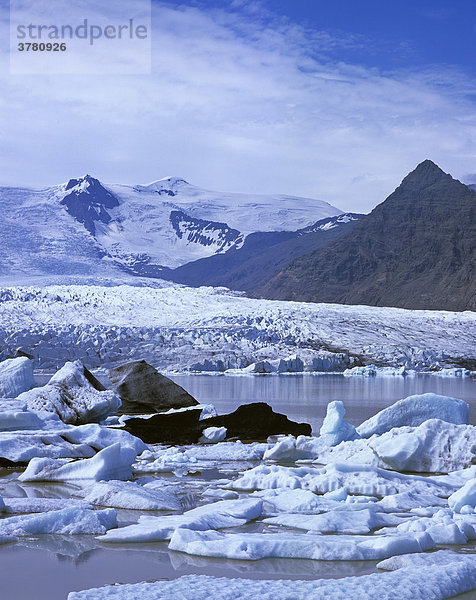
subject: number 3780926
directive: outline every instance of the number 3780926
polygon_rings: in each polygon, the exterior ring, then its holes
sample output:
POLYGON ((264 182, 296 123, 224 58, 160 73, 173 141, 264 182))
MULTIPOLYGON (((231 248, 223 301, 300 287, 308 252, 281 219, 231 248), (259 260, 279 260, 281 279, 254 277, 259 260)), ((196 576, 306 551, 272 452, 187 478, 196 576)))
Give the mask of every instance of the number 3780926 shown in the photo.
POLYGON ((23 51, 44 52, 42 51, 51 52, 63 52, 67 50, 66 43, 50 43, 52 42, 44 43, 34 43, 30 42, 26 43, 20 42, 18 45, 18 51, 22 52, 23 51))

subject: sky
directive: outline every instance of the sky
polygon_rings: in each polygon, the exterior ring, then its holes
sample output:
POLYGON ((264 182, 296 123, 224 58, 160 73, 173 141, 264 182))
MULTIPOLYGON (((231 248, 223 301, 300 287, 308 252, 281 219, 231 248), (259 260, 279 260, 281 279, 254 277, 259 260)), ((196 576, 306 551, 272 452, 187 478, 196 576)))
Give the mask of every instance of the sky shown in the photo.
MULTIPOLYGON (((9 66, 8 2, 0 1, 0 185, 46 187, 88 173, 107 183, 145 184, 166 176, 179 176, 205 189, 264 194, 287 194, 323 199, 346 211, 367 212, 386 198, 416 164, 430 157, 446 172, 468 183, 476 180, 476 4, 471 0, 398 0, 193 0, 152 2, 152 68, 148 74, 10 74, 9 66)), ((123 6, 126 19, 132 0, 115 1, 115 8, 123 6)))

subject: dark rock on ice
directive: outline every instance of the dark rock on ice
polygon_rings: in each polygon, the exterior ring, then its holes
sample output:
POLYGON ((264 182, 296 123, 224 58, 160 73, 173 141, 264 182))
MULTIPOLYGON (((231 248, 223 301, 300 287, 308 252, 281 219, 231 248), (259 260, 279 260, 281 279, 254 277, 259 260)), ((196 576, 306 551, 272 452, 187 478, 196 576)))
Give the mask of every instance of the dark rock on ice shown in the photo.
POLYGON ((190 444, 198 443, 204 429, 211 427, 225 427, 227 431, 226 439, 239 439, 243 441, 262 441, 273 435, 281 434, 302 435, 311 436, 311 426, 306 423, 297 423, 290 420, 283 414, 275 413, 268 404, 261 402, 242 405, 232 413, 200 420, 201 409, 193 409, 166 414, 157 414, 147 418, 133 418, 126 421, 125 427, 128 432, 140 438, 147 443, 190 444))
POLYGON ((207 426, 208 420, 200 423, 201 408, 193 409, 165 414, 156 414, 150 417, 144 418, 139 417, 128 419, 126 422, 125 429, 134 436, 138 437, 147 443, 182 444, 193 444, 197 443, 203 429, 207 426))
POLYGON ((227 431, 227 439, 233 438, 237 438, 243 441, 255 441, 266 440, 270 435, 285 434, 289 434, 294 436, 303 435, 310 436, 312 431, 311 425, 304 423, 297 423, 288 419, 286 415, 274 412, 272 408, 265 402, 256 402, 258 403, 244 404, 239 407, 232 413, 225 415, 221 415, 206 419, 203 423, 208 427, 226 427, 227 431))

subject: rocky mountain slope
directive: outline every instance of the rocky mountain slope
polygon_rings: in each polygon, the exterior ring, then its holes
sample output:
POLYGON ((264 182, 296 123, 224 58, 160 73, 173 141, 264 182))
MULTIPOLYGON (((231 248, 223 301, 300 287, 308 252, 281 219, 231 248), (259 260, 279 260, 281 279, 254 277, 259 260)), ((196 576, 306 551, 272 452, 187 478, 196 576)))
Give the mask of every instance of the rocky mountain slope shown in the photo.
POLYGON ((258 232, 248 235, 241 247, 232 247, 227 252, 190 262, 173 270, 161 270, 159 277, 192 286, 210 285, 215 286, 223 286, 238 290, 246 291, 252 289, 278 271, 293 259, 318 248, 323 247, 352 229, 362 215, 354 213, 344 213, 336 217, 330 217, 320 220, 314 224, 296 231, 258 232))
POLYGON ((0 276, 79 275, 116 276, 126 271, 133 275, 159 276, 163 269, 174 268, 191 261, 240 248, 250 233, 287 230, 292 231, 308 226, 320 219, 339 215, 343 212, 323 201, 281 195, 267 196, 213 192, 200 189, 177 177, 163 179, 148 185, 107 185, 88 175, 42 190, 8 187, 0 188, 0 207, 2 214, 0 225, 0 276))
POLYGON ((426 160, 405 178, 397 189, 368 215, 362 218, 352 230, 327 246, 297 258, 264 283, 255 287, 251 295, 275 299, 401 307, 415 309, 476 310, 476 192, 444 172, 430 160, 426 160))

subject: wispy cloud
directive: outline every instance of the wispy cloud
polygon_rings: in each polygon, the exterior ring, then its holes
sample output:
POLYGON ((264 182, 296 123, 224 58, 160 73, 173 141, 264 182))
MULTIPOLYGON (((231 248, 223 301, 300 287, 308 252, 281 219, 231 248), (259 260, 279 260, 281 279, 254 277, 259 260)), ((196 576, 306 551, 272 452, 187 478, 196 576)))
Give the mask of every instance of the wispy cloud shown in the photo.
POLYGON ((106 181, 140 183, 175 173, 204 188, 263 193, 282 192, 323 198, 347 210, 367 210, 383 199, 418 162, 429 157, 457 176, 474 171, 476 160, 476 115, 474 101, 476 86, 462 73, 434 66, 418 71, 413 70, 386 72, 338 60, 339 48, 365 43, 360 37, 309 30, 271 14, 259 4, 235 0, 226 9, 154 3, 153 68, 152 76, 14 76, 7 73, 5 47, 2 56, 0 119, 2 179, 7 183, 46 185, 89 171, 106 181))

